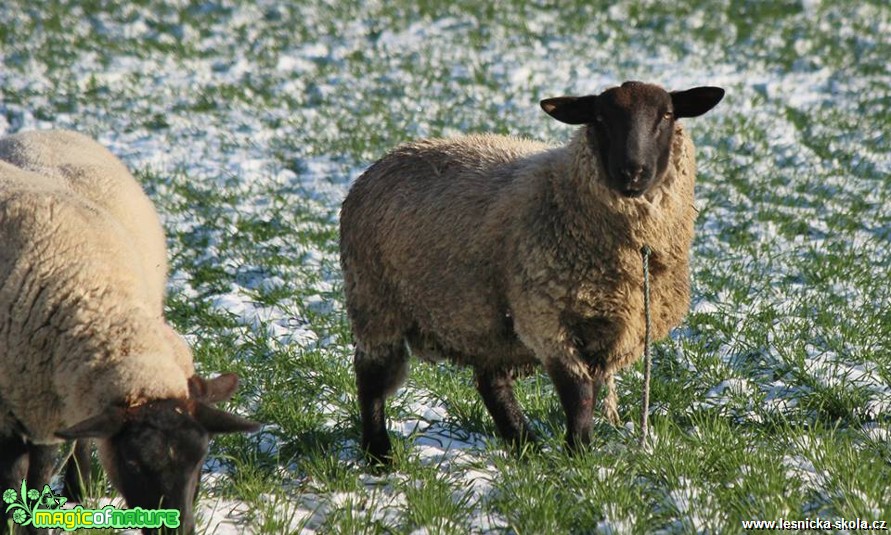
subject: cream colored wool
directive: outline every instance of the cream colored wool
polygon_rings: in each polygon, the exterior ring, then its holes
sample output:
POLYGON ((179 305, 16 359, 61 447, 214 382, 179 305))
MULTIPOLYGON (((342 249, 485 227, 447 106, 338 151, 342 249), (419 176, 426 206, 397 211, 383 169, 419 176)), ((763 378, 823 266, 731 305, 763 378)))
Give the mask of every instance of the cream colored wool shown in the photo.
MULTIPOLYGON (((447 358, 483 369, 520 368, 550 359, 564 359, 574 373, 587 378, 596 369, 596 380, 612 386, 612 373, 636 361, 643 351, 644 325, 641 246, 651 245, 652 336, 658 340, 682 320, 689 306, 688 253, 693 236, 695 163, 692 143, 680 125, 676 126, 669 167, 663 180, 641 198, 622 198, 605 184, 606 172, 583 126, 566 146, 552 147, 527 140, 491 135, 476 135, 414 142, 397 148, 366 171, 356 182, 342 208, 342 257, 347 305, 357 344, 366 355, 386 354, 385 348, 406 339, 413 352, 424 358, 447 358)), ((615 421, 615 391, 607 397, 604 410, 615 421)))
POLYGON ((190 349, 163 319, 163 306, 166 278, 166 243, 157 213, 139 185, 119 160, 95 141, 73 131, 26 132, 0 139, 0 370, 0 434, 17 424, 23 426, 27 437, 35 443, 57 442, 54 433, 98 414, 111 404, 135 405, 147 400, 188 396, 187 380, 194 372, 190 349))

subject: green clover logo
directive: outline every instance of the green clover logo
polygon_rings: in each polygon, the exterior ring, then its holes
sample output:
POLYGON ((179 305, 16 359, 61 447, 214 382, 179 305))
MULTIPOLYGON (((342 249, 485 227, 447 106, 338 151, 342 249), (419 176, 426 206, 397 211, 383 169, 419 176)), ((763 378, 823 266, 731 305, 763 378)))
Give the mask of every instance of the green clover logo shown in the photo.
POLYGON ((15 490, 11 489, 4 491, 3 496, 3 501, 9 505, 6 508, 6 513, 12 512, 12 518, 14 522, 25 527, 31 523, 31 518, 32 509, 28 499, 29 493, 27 488, 26 481, 23 479, 19 498, 15 490))
POLYGON ((8 489, 3 492, 3 500, 7 505, 5 512, 10 514, 14 522, 22 526, 29 526, 32 522, 34 512, 39 509, 48 510, 54 510, 60 508, 66 503, 67 499, 60 496, 56 496, 49 485, 45 485, 42 491, 35 489, 27 489, 27 482, 23 479, 20 494, 13 489, 8 489))

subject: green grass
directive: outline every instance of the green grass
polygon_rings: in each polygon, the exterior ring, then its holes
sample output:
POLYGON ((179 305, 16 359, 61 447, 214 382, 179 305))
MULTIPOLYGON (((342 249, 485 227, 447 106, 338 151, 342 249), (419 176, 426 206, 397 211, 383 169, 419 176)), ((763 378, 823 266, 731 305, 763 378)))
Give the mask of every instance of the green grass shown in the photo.
MULTIPOLYGON (((227 407, 268 424, 258 435, 217 437, 211 447, 211 466, 226 467, 203 486, 201 503, 242 503, 241 527, 265 533, 311 530, 322 533, 539 533, 740 532, 742 519, 891 519, 891 289, 891 158, 890 9, 886 2, 561 2, 514 0, 491 7, 475 2, 250 2, 240 0, 202 2, 8 1, 0 6, 0 129, 74 128, 98 137, 130 165, 158 207, 167 228, 171 262, 167 317, 191 341, 201 373, 233 371, 242 376, 242 389, 227 407), (617 377, 623 426, 614 429, 598 417, 592 451, 572 458, 563 452, 564 417, 548 377, 537 375, 519 381, 517 393, 533 425, 544 437, 543 449, 518 456, 504 451, 466 369, 413 362, 410 380, 387 404, 398 434, 394 469, 376 470, 360 461, 350 328, 344 314, 337 249, 338 205, 352 178, 391 147, 410 138, 489 131, 563 142, 571 131, 539 113, 537 100, 562 94, 597 92, 624 79, 647 79, 678 89, 699 84, 723 85, 728 95, 713 113, 686 122, 698 146, 697 233, 692 254, 694 309, 680 328, 657 346, 652 389, 654 445, 645 451, 636 446, 642 373, 640 362, 617 377)), ((96 498, 114 492, 102 483, 93 491, 96 498)))

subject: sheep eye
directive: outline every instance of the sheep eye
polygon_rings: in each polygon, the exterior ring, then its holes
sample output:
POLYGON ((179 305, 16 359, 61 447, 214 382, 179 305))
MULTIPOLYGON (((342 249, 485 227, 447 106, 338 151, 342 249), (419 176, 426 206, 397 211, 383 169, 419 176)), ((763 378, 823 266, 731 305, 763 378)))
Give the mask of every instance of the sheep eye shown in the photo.
POLYGON ((665 112, 662 117, 663 120, 671 120, 673 116, 673 113, 671 112, 665 112))
POLYGON ((603 123, 604 119, 603 116, 598 114, 598 115, 595 116, 595 121, 599 123, 603 123))

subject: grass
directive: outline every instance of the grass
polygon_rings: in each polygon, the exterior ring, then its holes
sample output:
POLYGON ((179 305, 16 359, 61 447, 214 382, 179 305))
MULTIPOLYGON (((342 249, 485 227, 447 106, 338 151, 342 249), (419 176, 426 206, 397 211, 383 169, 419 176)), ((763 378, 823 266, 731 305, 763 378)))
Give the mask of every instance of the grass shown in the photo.
MULTIPOLYGON (((560 3, 514 0, 490 8, 475 2, 300 2, 216 0, 206 2, 66 0, 38 3, 10 0, 0 6, 0 130, 67 127, 93 134, 127 162, 158 206, 168 232, 171 266, 167 316, 191 342, 201 372, 236 371, 244 385, 228 407, 268 424, 257 435, 218 437, 213 443, 201 503, 237 505, 238 532, 439 533, 740 532, 742 519, 891 519, 891 293, 887 271, 891 261, 891 86, 889 78, 891 11, 886 2, 582 2, 560 3), (517 393, 532 423, 545 438, 543 451, 517 457, 504 451, 466 369, 414 363, 409 381, 388 404, 398 458, 392 471, 375 471, 359 460, 351 337, 343 309, 337 249, 338 206, 351 180, 393 145, 411 138, 488 130, 561 142, 570 132, 536 110, 540 97, 595 92, 626 79, 646 79, 677 89, 700 84, 723 85, 728 95, 712 114, 687 121, 699 151, 697 235, 692 253, 694 307, 684 324, 657 346, 653 382, 654 445, 646 451, 635 446, 643 368, 638 364, 618 377, 623 428, 596 421, 596 441, 589 454, 570 458, 562 451, 563 416, 549 380, 541 374, 520 381, 517 393)), ((213 515, 206 509, 202 529, 211 534, 213 515)), ((99 484, 95 497, 113 492, 99 484)))

